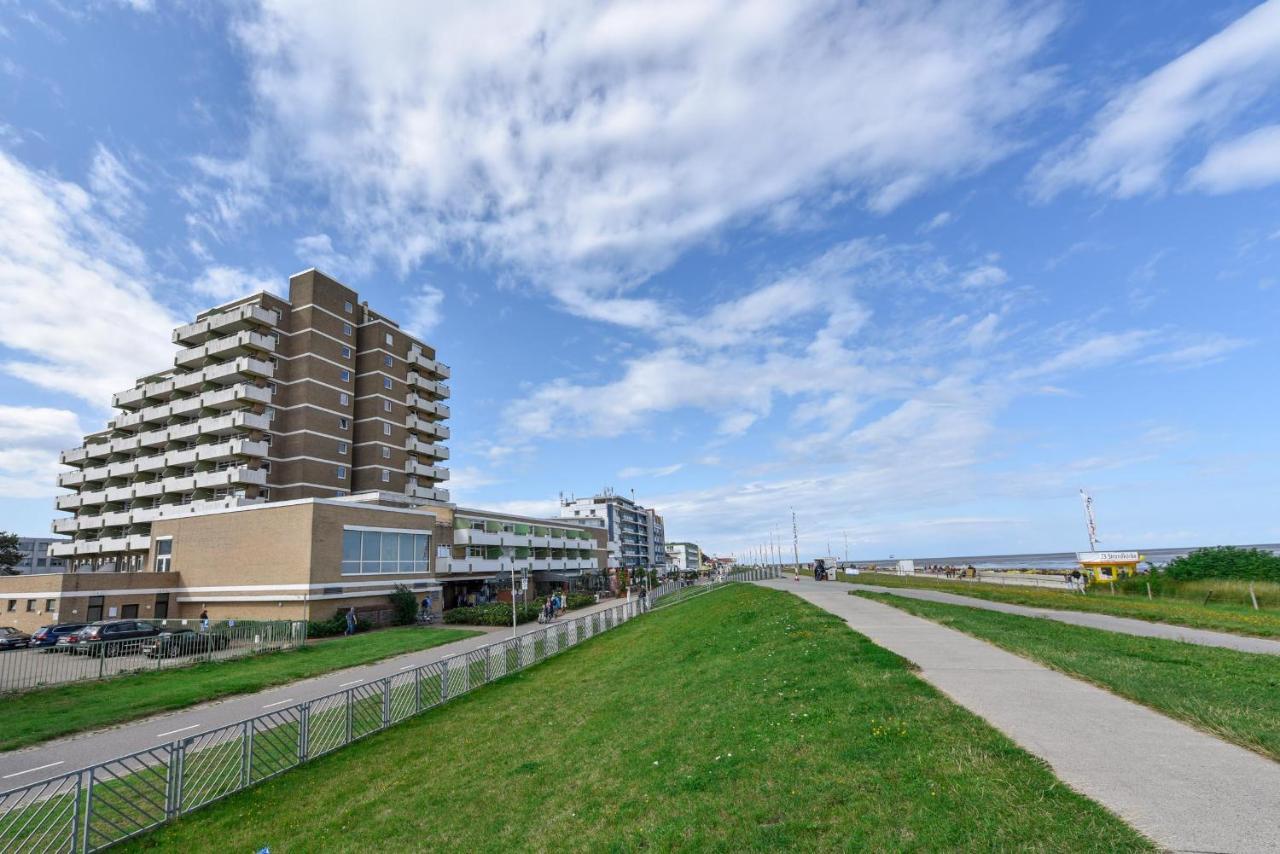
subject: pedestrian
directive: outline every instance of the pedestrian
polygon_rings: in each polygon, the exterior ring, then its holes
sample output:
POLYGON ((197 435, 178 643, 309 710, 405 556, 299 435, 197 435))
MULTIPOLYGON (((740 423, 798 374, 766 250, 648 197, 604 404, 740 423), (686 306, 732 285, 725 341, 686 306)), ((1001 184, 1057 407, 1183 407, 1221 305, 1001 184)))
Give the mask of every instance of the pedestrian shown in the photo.
POLYGON ((206 608, 201 613, 199 618, 201 623, 201 630, 206 633, 209 629, 209 617, 206 608))
POLYGON ((351 636, 355 634, 357 621, 354 607, 349 607, 345 617, 346 628, 345 633, 346 636, 351 636))
POLYGON ((433 616, 432 605, 432 600, 430 594, 424 596, 421 604, 422 606, 422 614, 424 622, 430 622, 433 616))

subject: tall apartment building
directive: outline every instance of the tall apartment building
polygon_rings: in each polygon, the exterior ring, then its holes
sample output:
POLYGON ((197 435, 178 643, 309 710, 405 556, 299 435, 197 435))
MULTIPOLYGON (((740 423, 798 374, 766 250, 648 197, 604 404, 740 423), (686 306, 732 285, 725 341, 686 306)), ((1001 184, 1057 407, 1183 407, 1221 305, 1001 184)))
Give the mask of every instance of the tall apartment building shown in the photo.
MULTIPOLYGON (((53 521, 53 531, 72 539, 49 547, 49 554, 67 559, 70 569, 137 571, 147 562, 153 522, 271 502, 339 496, 372 490, 400 494, 430 504, 447 502, 448 425, 449 368, 437 360, 435 350, 359 300, 357 292, 313 269, 292 276, 287 300, 264 291, 205 311, 172 333, 178 349, 172 366, 139 379, 134 388, 115 393, 112 403, 120 412, 80 447, 62 453, 61 461, 74 469, 59 475, 59 485, 74 491, 57 498, 55 506, 74 515, 53 521)), ((164 543, 157 543, 156 572, 165 567, 164 543)))
POLYGON ((561 518, 582 520, 595 518, 605 520, 609 553, 609 568, 644 568, 664 571, 666 566, 665 530, 662 517, 651 508, 646 508, 629 499, 621 497, 607 489, 600 494, 589 498, 577 499, 571 497, 561 501, 561 518))

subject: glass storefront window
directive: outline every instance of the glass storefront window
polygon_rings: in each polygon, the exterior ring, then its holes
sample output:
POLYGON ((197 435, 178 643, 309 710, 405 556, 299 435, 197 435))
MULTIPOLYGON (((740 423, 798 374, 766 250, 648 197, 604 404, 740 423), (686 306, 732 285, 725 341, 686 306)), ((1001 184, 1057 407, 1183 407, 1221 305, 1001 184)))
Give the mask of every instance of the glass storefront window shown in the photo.
POLYGON ((370 574, 423 573, 430 569, 430 535, 399 531, 344 530, 343 537, 342 570, 343 575, 370 574))

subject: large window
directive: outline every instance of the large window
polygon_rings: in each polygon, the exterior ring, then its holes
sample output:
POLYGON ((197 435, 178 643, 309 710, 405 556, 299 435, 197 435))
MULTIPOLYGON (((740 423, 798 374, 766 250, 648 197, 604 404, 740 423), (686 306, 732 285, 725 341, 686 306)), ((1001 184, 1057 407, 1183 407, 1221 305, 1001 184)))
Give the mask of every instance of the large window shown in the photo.
POLYGON ((172 538, 158 538, 156 541, 156 555, 154 569, 157 572, 166 572, 171 571, 172 555, 172 547, 173 543, 172 538))
POLYGON ((430 567, 430 535, 425 533, 391 530, 345 529, 343 537, 342 571, 343 575, 372 574, 415 573, 429 572, 430 567))

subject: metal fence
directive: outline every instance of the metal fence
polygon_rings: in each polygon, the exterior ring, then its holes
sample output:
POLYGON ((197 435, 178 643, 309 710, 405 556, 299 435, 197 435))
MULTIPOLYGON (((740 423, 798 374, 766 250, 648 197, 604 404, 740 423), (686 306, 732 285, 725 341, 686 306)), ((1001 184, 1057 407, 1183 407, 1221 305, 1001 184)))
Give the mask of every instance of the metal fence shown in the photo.
MULTIPOLYGON (((591 614, 558 623, 368 683, 0 794, 0 852, 90 852, 105 848, 413 716, 482 685, 529 666, 629 621, 643 611, 638 599, 591 614)), ((680 588, 672 583, 649 591, 650 606, 680 588)))
POLYGON ((4 651, 0 653, 0 693, 15 692, 64 683, 101 679, 132 672, 185 666, 190 664, 234 658, 265 652, 296 648, 305 643, 307 627, 304 621, 277 621, 214 625, 202 632, 199 620, 147 620, 152 624, 172 634, 159 636, 4 651), (176 632, 184 628, 194 632, 176 632))

